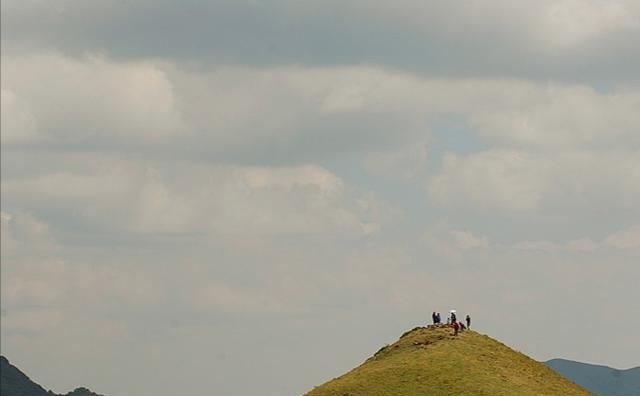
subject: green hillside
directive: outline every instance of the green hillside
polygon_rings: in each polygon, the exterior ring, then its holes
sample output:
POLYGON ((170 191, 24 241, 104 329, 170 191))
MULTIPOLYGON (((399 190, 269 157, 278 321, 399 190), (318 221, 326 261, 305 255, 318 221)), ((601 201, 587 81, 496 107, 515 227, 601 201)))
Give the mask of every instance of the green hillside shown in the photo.
POLYGON ((589 395, 589 393, 542 364, 486 336, 473 331, 466 331, 454 337, 452 328, 442 326, 437 328, 418 328, 406 333, 395 343, 383 348, 360 366, 346 374, 312 390, 305 396, 433 396, 446 395, 489 396, 512 395, 524 396, 559 395, 565 396, 578 395, 589 395))

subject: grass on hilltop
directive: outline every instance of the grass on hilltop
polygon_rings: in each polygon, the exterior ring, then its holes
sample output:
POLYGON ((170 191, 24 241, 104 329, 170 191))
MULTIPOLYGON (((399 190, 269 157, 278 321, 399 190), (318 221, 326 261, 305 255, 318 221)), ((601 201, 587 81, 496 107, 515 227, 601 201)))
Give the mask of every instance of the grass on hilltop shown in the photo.
POLYGON ((350 372, 310 391, 306 396, 426 396, 452 395, 475 396, 483 395, 492 396, 510 395, 527 396, 556 395, 568 396, 577 395, 589 395, 589 393, 542 364, 486 336, 473 331, 466 331, 454 337, 452 328, 441 327, 437 328, 418 328, 406 333, 394 344, 384 347, 364 363, 350 372))

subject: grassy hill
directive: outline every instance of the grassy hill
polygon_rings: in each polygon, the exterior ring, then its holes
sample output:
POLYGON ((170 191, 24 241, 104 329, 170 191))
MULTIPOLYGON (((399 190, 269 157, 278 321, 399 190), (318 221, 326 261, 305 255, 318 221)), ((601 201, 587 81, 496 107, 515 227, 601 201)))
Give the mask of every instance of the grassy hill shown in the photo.
POLYGON ((489 396, 512 395, 524 396, 559 395, 565 396, 578 395, 589 395, 589 393, 542 364, 486 336, 473 331, 466 331, 454 337, 452 329, 446 327, 432 328, 415 328, 406 333, 394 344, 384 347, 360 366, 346 374, 312 390, 305 396, 416 396, 463 395, 472 396, 485 395, 489 396))

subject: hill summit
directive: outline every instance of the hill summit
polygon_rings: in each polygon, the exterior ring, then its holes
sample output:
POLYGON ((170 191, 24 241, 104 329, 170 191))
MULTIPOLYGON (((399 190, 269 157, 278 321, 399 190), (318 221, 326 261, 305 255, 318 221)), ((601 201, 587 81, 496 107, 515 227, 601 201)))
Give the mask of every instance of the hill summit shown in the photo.
POLYGON ((455 335, 450 327, 442 325, 416 328, 403 334, 398 341, 381 349, 357 368, 310 391, 304 396, 402 396, 489 395, 493 396, 508 395, 530 396, 553 395, 569 396, 591 394, 544 365, 522 354, 487 336, 468 330, 455 335))

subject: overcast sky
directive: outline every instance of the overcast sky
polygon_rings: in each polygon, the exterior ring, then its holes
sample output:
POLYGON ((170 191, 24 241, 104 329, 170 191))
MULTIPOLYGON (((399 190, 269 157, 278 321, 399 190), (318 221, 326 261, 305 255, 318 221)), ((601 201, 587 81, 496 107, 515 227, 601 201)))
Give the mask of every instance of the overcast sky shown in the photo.
POLYGON ((353 367, 408 329, 428 321, 432 310, 471 313, 474 327, 539 360, 559 357, 625 368, 640 364, 640 139, 640 3, 635 0, 529 0, 455 1, 393 0, 301 1, 291 0, 155 1, 2 0, 2 301, 1 352, 44 386, 62 393, 82 384, 109 396, 154 396, 203 393, 230 396, 296 396, 353 367))

